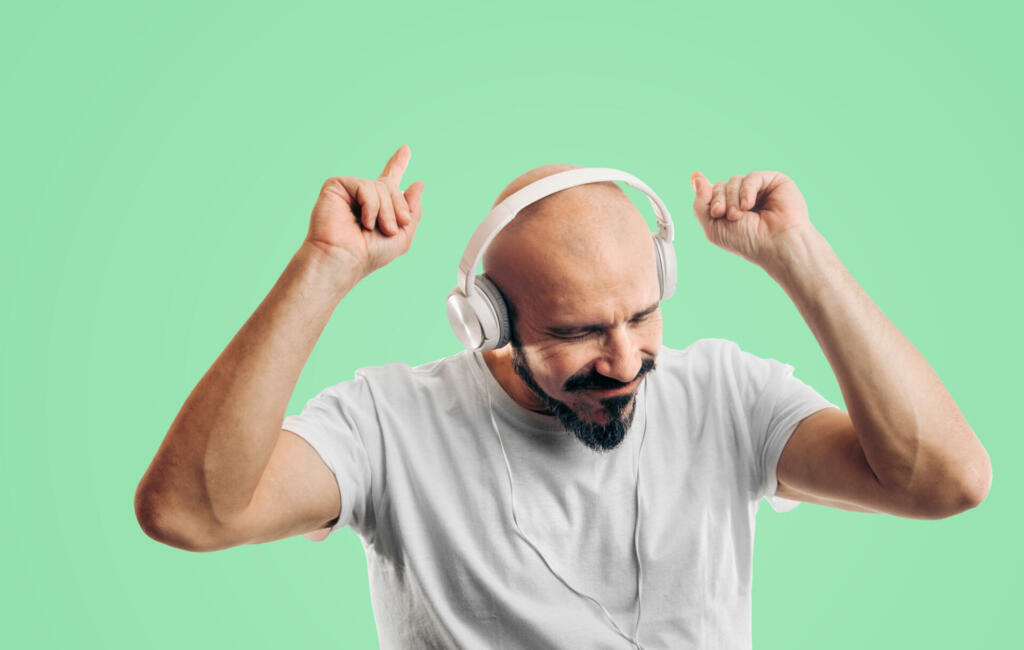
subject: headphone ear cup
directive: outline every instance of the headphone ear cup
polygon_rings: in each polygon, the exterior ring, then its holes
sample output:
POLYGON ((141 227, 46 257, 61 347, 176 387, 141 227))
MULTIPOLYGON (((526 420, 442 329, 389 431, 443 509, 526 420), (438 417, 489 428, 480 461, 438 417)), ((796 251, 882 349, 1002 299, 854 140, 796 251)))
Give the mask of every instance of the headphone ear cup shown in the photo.
POLYGON ((661 293, 660 300, 664 301, 673 295, 676 287, 676 263, 675 252, 671 242, 661 238, 655 233, 652 238, 654 243, 659 284, 661 293))
POLYGON ((477 289, 481 296, 490 307, 492 314, 479 314, 482 322, 485 318, 492 318, 495 328, 484 327, 484 331, 496 331, 498 337, 493 342, 485 340, 481 350, 497 349, 504 346, 510 340, 511 328, 509 320, 507 305, 502 293, 492 281, 483 275, 476 275, 474 282, 477 289))

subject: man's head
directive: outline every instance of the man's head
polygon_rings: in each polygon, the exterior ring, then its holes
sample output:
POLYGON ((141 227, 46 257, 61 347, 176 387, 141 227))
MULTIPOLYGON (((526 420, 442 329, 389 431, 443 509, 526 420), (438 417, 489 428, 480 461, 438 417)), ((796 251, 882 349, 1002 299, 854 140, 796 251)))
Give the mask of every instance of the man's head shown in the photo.
MULTIPOLYGON (((612 449, 622 441, 635 413, 635 397, 641 378, 652 369, 661 343, 660 294, 652 236, 642 215, 619 187, 610 181, 570 187, 526 207, 496 236, 484 255, 484 271, 503 293, 510 308, 512 335, 509 352, 512 367, 532 403, 552 413, 587 446, 596 450, 612 449)), ((523 174, 507 186, 495 201, 495 205, 517 190, 547 175, 579 167, 568 165, 545 165, 523 174)))

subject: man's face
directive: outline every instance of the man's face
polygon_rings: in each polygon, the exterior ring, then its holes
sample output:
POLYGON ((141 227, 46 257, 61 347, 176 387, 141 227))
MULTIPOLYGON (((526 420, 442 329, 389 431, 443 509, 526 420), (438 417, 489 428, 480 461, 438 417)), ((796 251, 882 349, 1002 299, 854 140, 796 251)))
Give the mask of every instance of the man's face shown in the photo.
MULTIPOLYGON (((655 367, 656 356, 661 344, 661 318, 656 292, 640 291, 599 302, 569 301, 570 309, 560 309, 557 317, 518 312, 511 353, 513 370, 566 428, 584 444, 595 451, 606 451, 619 446, 630 427, 635 411, 635 398, 643 377, 655 367)), ((528 301, 529 306, 536 306, 536 301, 528 301)))
MULTIPOLYGON (((641 214, 615 183, 575 186, 549 196, 520 215, 494 238, 483 263, 490 277, 501 288, 512 311, 513 340, 509 353, 514 374, 535 398, 523 397, 531 409, 540 402, 586 445, 595 450, 612 450, 622 441, 632 422, 637 391, 644 375, 652 369, 661 344, 660 292, 651 234, 641 214)), ((510 193, 523 182, 536 179, 522 177, 505 189, 510 193)), ((558 171, 560 166, 550 166, 544 171, 558 171)), ((514 392, 526 392, 520 386, 514 392)))

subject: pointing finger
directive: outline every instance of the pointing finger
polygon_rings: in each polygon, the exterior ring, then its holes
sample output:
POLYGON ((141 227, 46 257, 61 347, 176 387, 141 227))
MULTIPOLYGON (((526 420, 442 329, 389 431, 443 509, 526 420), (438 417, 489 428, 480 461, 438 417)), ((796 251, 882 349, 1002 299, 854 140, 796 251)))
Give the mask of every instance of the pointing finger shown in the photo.
POLYGON ((403 144, 392 156, 386 164, 382 173, 377 179, 397 187, 401 181, 401 177, 406 169, 411 157, 411 150, 408 146, 403 144))

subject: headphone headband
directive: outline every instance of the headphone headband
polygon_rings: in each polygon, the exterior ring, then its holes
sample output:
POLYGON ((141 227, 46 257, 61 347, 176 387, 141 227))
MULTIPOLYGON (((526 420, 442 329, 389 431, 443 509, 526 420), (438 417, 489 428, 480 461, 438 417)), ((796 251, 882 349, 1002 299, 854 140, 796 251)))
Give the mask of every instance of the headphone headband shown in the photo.
POLYGON ((459 264, 457 285, 449 294, 446 300, 449 323, 458 339, 470 350, 491 350, 506 344, 511 336, 508 307, 498 287, 484 275, 476 275, 476 269, 487 247, 498 233, 525 207, 558 191, 583 184, 606 181, 621 181, 645 193, 649 199, 656 215, 658 230, 652 237, 661 301, 674 294, 676 282, 676 260, 672 242, 674 235, 673 224, 665 204, 646 184, 626 172, 608 168, 580 168, 554 174, 534 182, 512 194, 492 209, 473 234, 459 264))
POLYGON ((540 179, 513 193, 492 209, 474 232, 460 261, 458 272, 457 287, 461 288, 466 296, 472 295, 475 289, 473 278, 485 250, 493 239, 522 209, 535 202, 559 191, 583 184, 605 181, 620 181, 643 192, 649 199, 654 210, 658 226, 657 237, 669 243, 674 239, 674 229, 667 207, 656 193, 636 177, 620 170, 609 168, 580 168, 557 173, 540 179))

